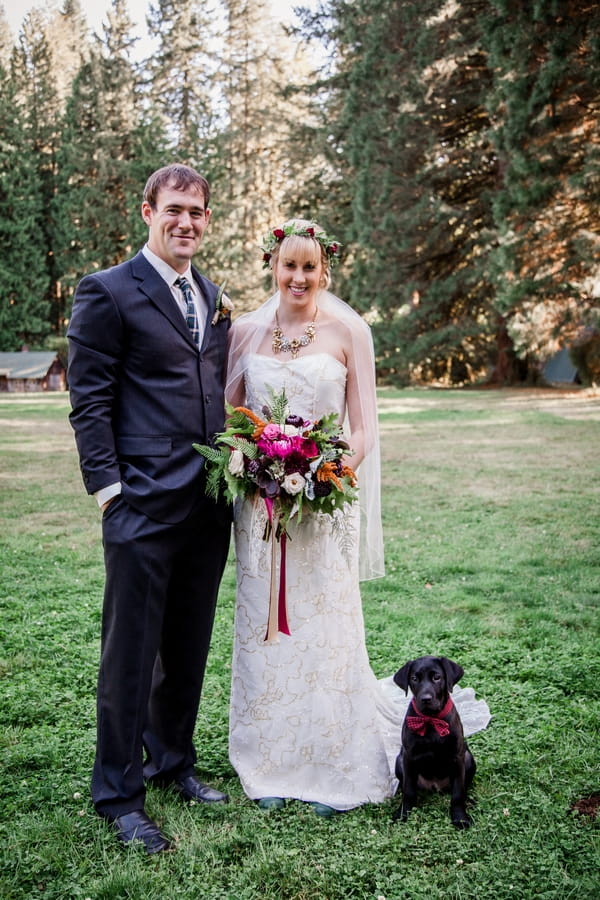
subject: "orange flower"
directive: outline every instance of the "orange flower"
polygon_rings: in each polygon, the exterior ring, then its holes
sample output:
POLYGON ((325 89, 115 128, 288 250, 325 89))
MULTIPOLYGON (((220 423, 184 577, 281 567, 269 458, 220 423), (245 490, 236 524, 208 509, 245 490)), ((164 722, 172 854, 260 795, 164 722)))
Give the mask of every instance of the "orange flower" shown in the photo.
POLYGON ((255 441, 259 439, 267 423, 252 411, 244 407, 236 407, 234 411, 242 413, 251 421, 256 425, 256 427, 252 435, 252 440, 255 441))
POLYGON ((343 486, 339 478, 335 473, 334 468, 334 464, 330 462, 326 462, 317 470, 316 475, 318 481, 331 481, 334 483, 338 490, 343 491, 343 486))
POLYGON ((245 415, 249 419, 257 425, 262 425, 263 427, 267 424, 259 416, 252 411, 244 407, 236 407, 234 411, 239 412, 245 415))
POLYGON ((357 485, 357 481, 356 476, 352 468, 348 466, 344 466, 342 470, 342 477, 348 477, 350 481, 352 487, 355 487, 357 485))

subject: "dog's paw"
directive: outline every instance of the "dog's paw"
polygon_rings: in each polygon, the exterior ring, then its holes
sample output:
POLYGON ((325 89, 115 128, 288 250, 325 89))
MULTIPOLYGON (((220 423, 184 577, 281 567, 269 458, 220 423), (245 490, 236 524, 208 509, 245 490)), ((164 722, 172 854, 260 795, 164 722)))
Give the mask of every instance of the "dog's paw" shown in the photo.
POLYGON ((471 817, 463 810, 458 810, 452 813, 451 818, 452 824, 458 829, 466 829, 470 827, 473 823, 471 817))
POLYGON ((392 817, 392 821, 396 822, 398 821, 404 823, 408 820, 410 809, 407 809, 403 806, 399 806, 395 811, 392 817))

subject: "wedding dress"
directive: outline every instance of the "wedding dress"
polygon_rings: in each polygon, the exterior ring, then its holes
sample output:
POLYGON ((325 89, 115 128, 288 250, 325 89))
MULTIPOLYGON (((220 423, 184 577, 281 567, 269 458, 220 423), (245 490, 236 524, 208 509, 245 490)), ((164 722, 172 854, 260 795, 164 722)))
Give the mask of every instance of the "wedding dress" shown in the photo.
MULTIPOLYGON (((247 796, 254 799, 271 796, 317 802, 342 810, 383 801, 396 793, 394 765, 400 744, 402 722, 409 700, 390 678, 379 681, 371 669, 367 653, 358 574, 358 515, 355 508, 345 509, 343 524, 325 515, 305 515, 300 525, 291 522, 286 552, 287 609, 291 635, 281 634, 278 643, 265 643, 271 573, 271 546, 262 538, 266 516, 263 500, 259 498, 238 503, 235 514, 235 540, 237 563, 237 588, 230 716, 230 758, 247 796)), ((279 359, 253 354, 245 361, 245 405, 260 414, 272 391, 286 390, 290 412, 314 420, 334 410, 345 418, 346 367, 328 353, 309 353, 294 359, 279 359)), ((464 721, 474 716, 476 723, 469 731, 485 727, 490 714, 486 704, 456 687, 452 696, 464 721)))

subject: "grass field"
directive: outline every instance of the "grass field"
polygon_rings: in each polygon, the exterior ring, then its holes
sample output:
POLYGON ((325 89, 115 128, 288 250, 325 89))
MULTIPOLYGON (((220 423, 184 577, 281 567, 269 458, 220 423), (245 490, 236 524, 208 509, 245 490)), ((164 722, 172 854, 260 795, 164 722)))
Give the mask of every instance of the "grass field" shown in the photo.
POLYGON ((600 898, 600 821, 595 815, 600 786, 600 396, 590 391, 380 391, 387 575, 363 588, 368 648, 375 673, 388 676, 409 658, 427 653, 447 655, 465 667, 464 681, 489 703, 493 718, 487 730, 469 739, 479 767, 472 792, 474 827, 465 833, 451 828, 447 797, 425 797, 406 825, 391 823, 396 800, 322 820, 300 803, 290 803, 282 813, 264 813, 244 797, 227 757, 227 714, 234 593, 233 558, 228 565, 222 589, 197 733, 201 776, 231 794, 229 806, 216 808, 183 805, 166 793, 151 789, 147 808, 177 845, 177 852, 153 858, 121 849, 92 809, 88 792, 95 733, 94 702, 103 579, 99 511, 83 491, 64 395, 0 395, 0 485, 2 504, 0 622, 0 900, 342 900, 463 900, 538 898, 600 898))

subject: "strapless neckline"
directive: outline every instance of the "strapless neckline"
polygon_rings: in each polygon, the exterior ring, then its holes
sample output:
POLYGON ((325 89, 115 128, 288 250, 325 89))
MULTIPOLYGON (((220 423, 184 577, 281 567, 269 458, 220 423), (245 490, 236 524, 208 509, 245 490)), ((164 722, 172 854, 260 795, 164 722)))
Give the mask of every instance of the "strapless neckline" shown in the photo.
POLYGON ((341 361, 331 354, 326 352, 318 352, 296 357, 295 359, 279 357, 268 356, 264 354, 254 353, 248 355, 251 357, 263 361, 285 366, 287 367, 291 364, 302 364, 312 360, 321 359, 325 358, 332 361, 339 366, 341 370, 346 374, 347 368, 341 361))

